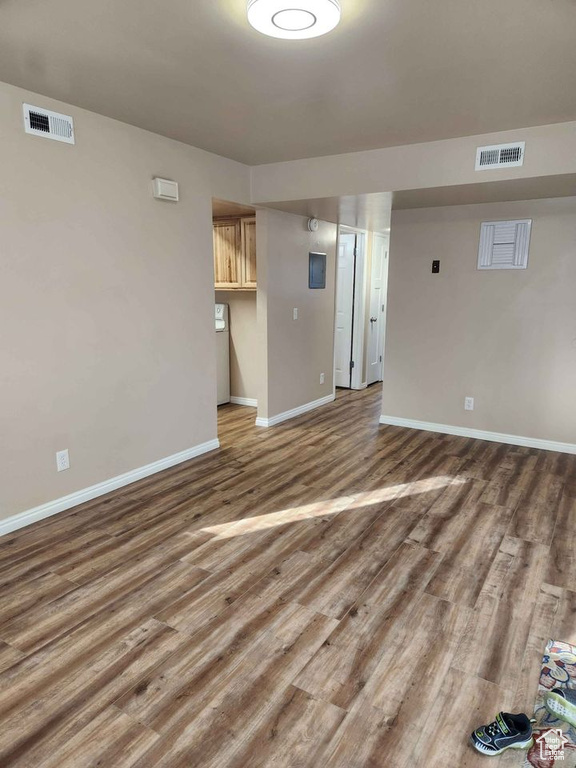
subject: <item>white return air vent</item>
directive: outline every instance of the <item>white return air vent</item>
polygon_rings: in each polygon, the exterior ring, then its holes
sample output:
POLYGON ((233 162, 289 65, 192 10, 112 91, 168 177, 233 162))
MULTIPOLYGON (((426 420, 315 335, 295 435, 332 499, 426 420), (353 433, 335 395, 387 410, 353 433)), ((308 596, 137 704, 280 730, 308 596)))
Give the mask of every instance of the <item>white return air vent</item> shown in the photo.
POLYGON ((72 117, 47 110, 24 103, 23 105, 25 132, 31 134, 71 144, 75 143, 73 123, 72 117))
POLYGON ((515 269, 527 269, 531 228, 531 219, 522 220, 483 222, 481 228, 478 261, 478 270, 515 269))
POLYGON ((522 166, 524 161, 525 147, 525 142, 518 142, 511 144, 505 144, 482 147, 477 148, 475 171, 486 170, 508 167, 513 167, 522 166))

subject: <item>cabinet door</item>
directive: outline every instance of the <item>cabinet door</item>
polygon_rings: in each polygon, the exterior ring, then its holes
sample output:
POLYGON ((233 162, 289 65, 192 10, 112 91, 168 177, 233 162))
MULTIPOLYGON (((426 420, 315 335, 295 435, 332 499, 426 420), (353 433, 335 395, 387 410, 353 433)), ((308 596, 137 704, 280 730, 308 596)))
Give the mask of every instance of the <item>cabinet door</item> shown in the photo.
POLYGON ((255 218, 244 218, 241 225, 242 227, 242 283, 244 288, 257 288, 256 256, 256 222, 255 218))
POLYGON ((215 287, 220 289, 237 288, 241 287, 240 240, 240 230, 238 221, 227 220, 213 222, 214 265, 215 277, 215 287))

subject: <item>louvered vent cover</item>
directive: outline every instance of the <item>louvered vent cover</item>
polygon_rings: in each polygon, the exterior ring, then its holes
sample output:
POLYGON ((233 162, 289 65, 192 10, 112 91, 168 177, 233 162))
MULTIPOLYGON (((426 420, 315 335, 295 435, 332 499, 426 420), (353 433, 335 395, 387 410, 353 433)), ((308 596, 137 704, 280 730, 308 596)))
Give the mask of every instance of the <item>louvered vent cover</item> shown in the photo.
POLYGON ((483 222, 481 228, 478 261, 478 270, 515 269, 527 269, 528 261, 531 227, 531 219, 522 220, 483 222))
POLYGON ((522 166, 524 161, 525 142, 519 142, 512 144, 506 144, 482 147, 477 149, 475 170, 486 170, 504 167, 511 167, 522 166))
POLYGON ((27 104, 23 104, 25 132, 31 134, 71 144, 75 143, 72 117, 54 112, 27 104))

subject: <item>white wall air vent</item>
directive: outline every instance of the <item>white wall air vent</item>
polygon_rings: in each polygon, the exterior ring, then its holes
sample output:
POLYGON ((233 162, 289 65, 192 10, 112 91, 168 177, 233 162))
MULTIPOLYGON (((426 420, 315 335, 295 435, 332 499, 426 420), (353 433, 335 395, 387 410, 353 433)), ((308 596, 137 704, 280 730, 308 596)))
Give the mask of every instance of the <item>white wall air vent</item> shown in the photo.
POLYGON ((24 103, 23 107, 25 132, 31 134, 71 144, 75 143, 73 123, 72 117, 34 106, 24 103))
POLYGON ((159 178, 153 178, 153 193, 155 198, 168 201, 179 202, 179 192, 178 183, 170 180, 159 178))
POLYGON ((531 219, 522 220, 483 222, 481 226, 478 262, 478 270, 527 269, 531 229, 531 219))
POLYGON ((505 144, 482 147, 477 148, 475 171, 487 170, 506 167, 513 167, 522 166, 524 161, 525 147, 525 142, 518 142, 511 144, 505 144))

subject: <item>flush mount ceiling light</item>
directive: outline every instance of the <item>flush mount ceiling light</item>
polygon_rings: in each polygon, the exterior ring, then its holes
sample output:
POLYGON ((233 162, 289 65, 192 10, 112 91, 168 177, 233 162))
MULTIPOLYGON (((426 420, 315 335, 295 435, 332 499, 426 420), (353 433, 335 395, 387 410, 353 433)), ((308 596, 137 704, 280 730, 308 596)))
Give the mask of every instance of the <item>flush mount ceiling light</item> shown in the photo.
POLYGON ((290 39, 303 39, 317 37, 327 33, 334 29, 339 24, 341 13, 339 0, 248 0, 248 21, 258 31, 271 37, 290 39))

